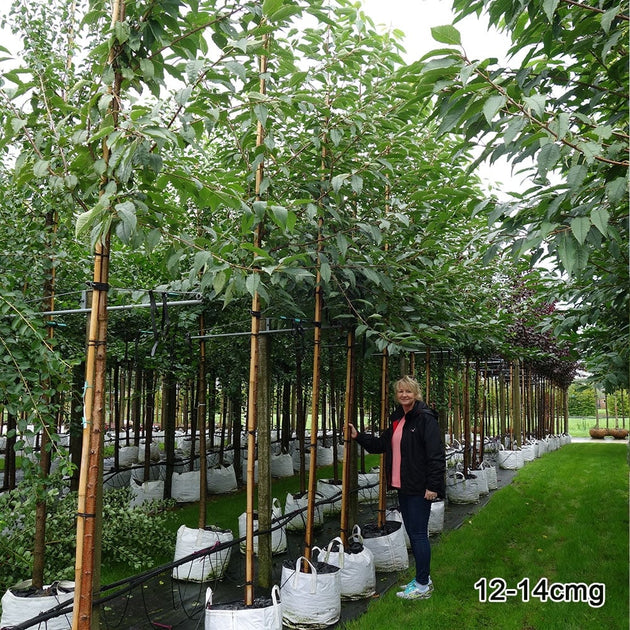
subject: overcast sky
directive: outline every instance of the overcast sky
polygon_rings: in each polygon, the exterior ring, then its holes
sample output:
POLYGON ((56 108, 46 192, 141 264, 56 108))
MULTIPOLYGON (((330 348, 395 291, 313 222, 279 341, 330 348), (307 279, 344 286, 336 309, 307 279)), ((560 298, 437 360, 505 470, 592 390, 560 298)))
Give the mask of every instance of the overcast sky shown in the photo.
MULTIPOLYGON (((384 28, 397 28, 405 33, 405 45, 408 62, 417 59, 426 52, 439 46, 431 36, 431 28, 453 23, 453 17, 450 0, 362 0, 363 9, 376 23, 384 28)), ((457 24, 456 28, 461 32, 463 45, 470 58, 504 57, 509 44, 508 38, 493 28, 489 28, 484 17, 469 16, 457 24)))
MULTIPOLYGON (((377 26, 383 29, 396 28, 405 33, 404 46, 407 50, 406 61, 410 62, 422 57, 426 52, 443 46, 432 38, 431 27, 453 24, 453 17, 450 0, 361 0, 365 13, 371 17, 377 26)), ((462 35, 462 44, 468 57, 472 59, 498 58, 501 63, 506 63, 509 40, 507 36, 488 26, 487 21, 484 17, 469 16, 455 25, 462 35)), ((478 173, 490 188, 498 194, 500 188, 511 189, 522 189, 521 177, 514 178, 508 165, 503 162, 492 165, 480 165, 478 173), (497 184, 504 184, 497 189, 497 184)))

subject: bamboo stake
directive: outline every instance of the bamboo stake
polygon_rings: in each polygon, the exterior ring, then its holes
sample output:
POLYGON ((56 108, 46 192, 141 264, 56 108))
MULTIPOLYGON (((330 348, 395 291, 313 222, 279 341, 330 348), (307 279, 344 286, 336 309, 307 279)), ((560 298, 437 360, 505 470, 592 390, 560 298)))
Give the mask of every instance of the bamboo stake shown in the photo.
MULTIPOLYGON (((75 584, 73 630, 88 630, 99 625, 97 617, 93 615, 93 594, 100 578, 100 534, 102 514, 102 469, 103 421, 105 402, 107 318, 107 294, 109 273, 110 235, 108 231, 96 244, 94 255, 93 290, 86 358, 84 405, 83 439, 77 515, 77 541, 75 569, 75 584)), ((120 69, 115 68, 110 108, 114 129, 118 124, 122 76, 120 69)), ((125 0, 112 0, 111 27, 125 18, 125 0)), ((102 146, 104 163, 109 164, 110 151, 105 137, 102 146)), ((114 46, 109 52, 108 65, 114 66, 118 49, 114 46)))
MULTIPOLYGON (((307 515, 304 557, 308 560, 304 562, 304 572, 309 572, 309 565, 307 561, 311 559, 312 535, 314 516, 314 505, 316 489, 317 463, 317 444, 318 432, 320 377, 322 308, 323 302, 321 267, 321 256, 323 249, 323 213, 321 207, 318 222, 315 295, 314 316, 314 335, 311 416, 310 451, 308 487, 307 515)), ((321 158, 322 181, 326 174, 327 148, 327 134, 324 130, 321 158)), ((329 96, 326 95, 326 106, 330 106, 329 96)))
MULTIPOLYGON (((319 406, 320 376, 322 305, 323 301, 322 290, 322 280, 320 270, 320 255, 323 248, 323 236, 322 231, 323 219, 320 215, 319 222, 317 256, 316 286, 315 293, 313 368, 313 377, 311 415, 311 430, 307 512, 307 517, 305 537, 305 550, 304 555, 307 560, 311 559, 312 536, 314 520, 314 506, 316 490, 317 472, 317 457, 319 406)), ((310 565, 306 562, 304 563, 305 573, 310 565)))
POLYGON ((99 527, 99 517, 98 508, 100 501, 102 466, 102 431, 104 410, 107 316, 106 306, 107 298, 106 288, 109 266, 109 239, 104 244, 98 243, 95 249, 94 287, 86 363, 86 374, 84 400, 83 443, 77 513, 77 542, 75 572, 75 597, 73 621, 73 630, 86 630, 91 629, 93 593, 98 584, 94 582, 97 561, 95 553, 96 537, 99 527))
MULTIPOLYGON (((260 318, 261 318, 259 293, 255 291, 252 299, 249 380, 247 428, 247 450, 248 454, 246 482, 247 486, 246 507, 246 541, 245 604, 250 607, 254 602, 254 552, 253 548, 254 530, 254 498, 255 476, 255 438, 258 395, 258 375, 260 318)), ((263 96, 266 92, 267 55, 260 55, 260 69, 259 91, 263 96)), ((255 184, 256 199, 260 201, 260 193, 264 172, 264 159, 257 165, 255 184)), ((260 248, 262 243, 263 225, 261 221, 256 228, 254 247, 260 248)), ((260 119, 257 124, 257 133, 256 146, 260 147, 264 140, 264 128, 260 119)), ((263 39, 265 50, 268 44, 268 36, 264 34, 263 39)), ((258 273, 259 269, 254 269, 254 273, 258 273)))

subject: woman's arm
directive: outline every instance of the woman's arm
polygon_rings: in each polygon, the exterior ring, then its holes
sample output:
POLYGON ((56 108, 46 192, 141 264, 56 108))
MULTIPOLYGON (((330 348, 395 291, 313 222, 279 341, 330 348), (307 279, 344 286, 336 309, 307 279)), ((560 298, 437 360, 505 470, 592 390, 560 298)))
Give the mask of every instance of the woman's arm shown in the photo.
POLYGON ((356 428, 350 422, 348 426, 350 430, 350 435, 352 439, 354 439, 370 453, 376 454, 385 452, 387 443, 389 430, 385 430, 380 436, 375 436, 370 434, 358 432, 356 428))

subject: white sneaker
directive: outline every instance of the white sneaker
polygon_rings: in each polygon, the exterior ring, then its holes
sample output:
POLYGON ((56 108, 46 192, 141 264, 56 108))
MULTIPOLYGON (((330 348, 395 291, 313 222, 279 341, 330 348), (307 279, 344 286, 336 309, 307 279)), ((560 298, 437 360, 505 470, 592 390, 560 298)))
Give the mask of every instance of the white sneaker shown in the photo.
MULTIPOLYGON (((412 586, 416 583, 416 582, 415 578, 410 581, 410 582, 403 585, 399 585, 398 589, 399 591, 403 591, 412 586)), ((430 576, 429 575, 428 586, 432 592, 434 588, 433 583, 430 576)))
POLYGON ((395 594, 402 599, 414 600, 419 599, 426 599, 430 598, 434 587, 431 584, 423 585, 418 584, 415 579, 402 591, 395 594))

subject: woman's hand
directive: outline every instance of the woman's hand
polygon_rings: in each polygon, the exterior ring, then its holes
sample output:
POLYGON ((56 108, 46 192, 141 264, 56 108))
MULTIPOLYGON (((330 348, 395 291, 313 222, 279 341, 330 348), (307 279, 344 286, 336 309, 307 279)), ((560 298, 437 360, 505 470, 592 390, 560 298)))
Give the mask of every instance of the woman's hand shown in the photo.
POLYGON ((349 423, 348 422, 348 426, 350 430, 350 435, 352 439, 355 439, 357 437, 358 433, 356 429, 353 424, 349 423))
POLYGON ((425 491, 425 495, 424 495, 426 500, 434 501, 437 500, 438 496, 437 492, 429 491, 431 490, 427 489, 425 491))

